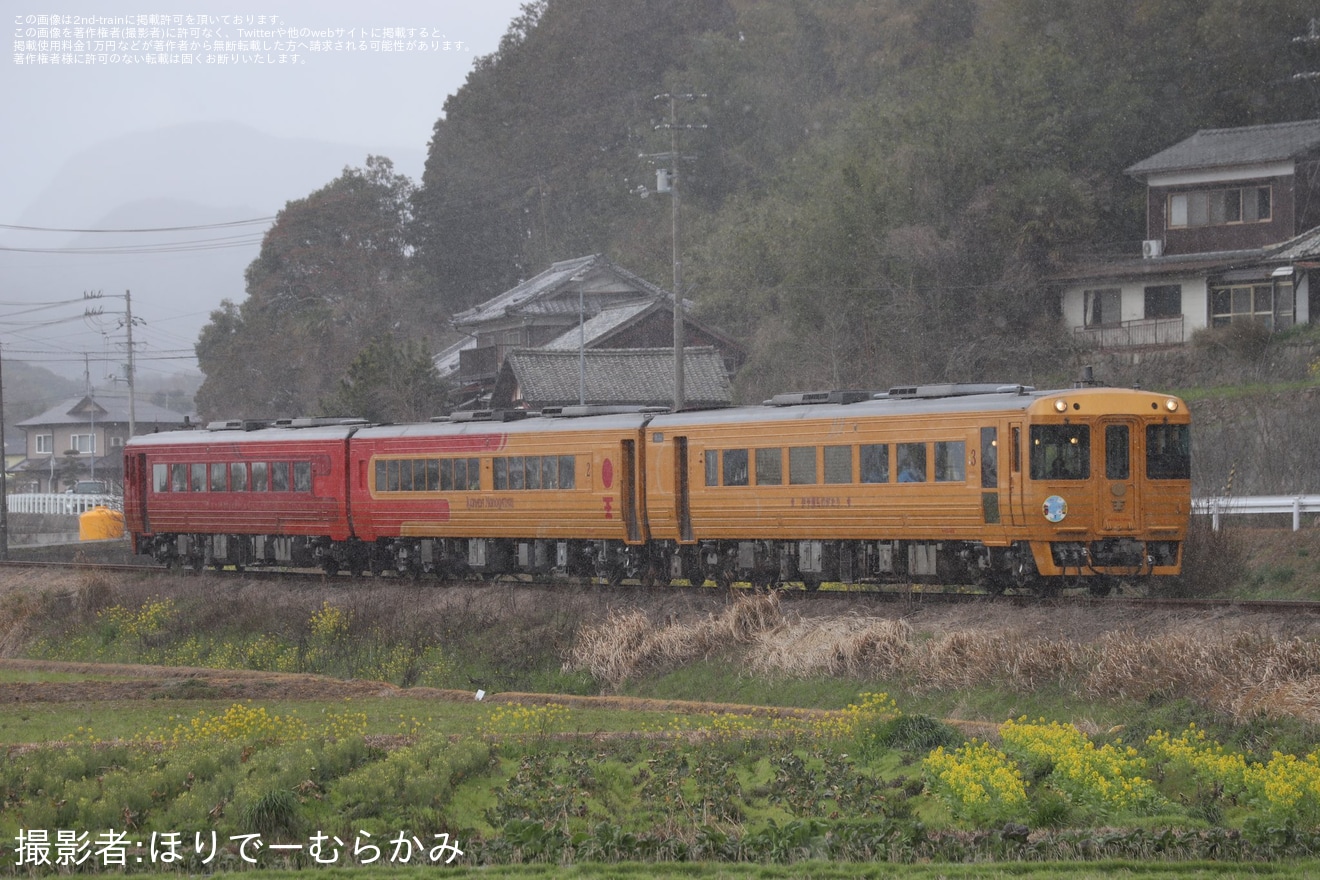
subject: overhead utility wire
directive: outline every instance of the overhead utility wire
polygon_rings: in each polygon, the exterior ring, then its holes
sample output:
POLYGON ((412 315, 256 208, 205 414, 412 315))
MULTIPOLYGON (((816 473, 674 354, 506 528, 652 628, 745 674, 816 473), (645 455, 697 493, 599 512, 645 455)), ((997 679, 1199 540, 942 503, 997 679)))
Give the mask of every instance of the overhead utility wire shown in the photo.
POLYGON ((210 224, 164 227, 142 228, 92 228, 88 229, 72 228, 58 228, 0 224, 0 229, 6 230, 30 232, 59 233, 148 233, 218 229, 268 223, 276 219, 274 216, 264 217, 210 224))

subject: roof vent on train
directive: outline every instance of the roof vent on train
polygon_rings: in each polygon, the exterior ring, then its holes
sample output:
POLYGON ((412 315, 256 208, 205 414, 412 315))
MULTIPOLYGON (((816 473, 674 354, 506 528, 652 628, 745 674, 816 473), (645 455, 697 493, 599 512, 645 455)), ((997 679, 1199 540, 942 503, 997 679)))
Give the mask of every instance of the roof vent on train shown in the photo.
POLYGON ((540 411, 542 416, 552 418, 571 418, 604 415, 633 414, 657 414, 670 412, 672 408, 661 406, 626 405, 594 404, 585 404, 583 405, 573 405, 546 407, 540 411))
POLYGON ((888 392, 876 395, 876 399, 929 399, 988 394, 1024 394, 1035 391, 1035 387, 1017 384, 967 383, 946 383, 942 384, 904 386, 893 386, 888 392))
POLYGON ((274 423, 268 419, 231 419, 229 420, 220 420, 208 422, 205 427, 207 431, 225 431, 230 430, 253 431, 269 427, 274 423))
POLYGON ((791 406, 821 404, 849 404, 869 400, 872 396, 870 392, 854 390, 837 390, 831 391, 789 393, 778 394, 762 404, 768 406, 791 406))
POLYGON ((299 417, 301 418, 283 419, 279 420, 275 423, 277 427, 301 428, 316 427, 349 426, 363 426, 369 424, 367 420, 359 418, 343 417, 299 417))
POLYGON ((530 414, 524 410, 462 410, 451 413, 449 421, 456 422, 489 421, 501 422, 516 421, 525 418, 530 414))

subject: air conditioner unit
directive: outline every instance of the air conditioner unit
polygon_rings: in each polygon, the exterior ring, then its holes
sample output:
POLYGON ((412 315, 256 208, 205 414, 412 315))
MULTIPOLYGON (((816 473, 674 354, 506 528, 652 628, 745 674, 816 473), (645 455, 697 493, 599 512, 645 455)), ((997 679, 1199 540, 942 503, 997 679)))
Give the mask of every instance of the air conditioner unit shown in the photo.
POLYGON ((1155 239, 1153 240, 1144 240, 1142 246, 1142 252, 1143 258, 1154 258, 1162 256, 1163 250, 1163 244, 1162 240, 1155 239))

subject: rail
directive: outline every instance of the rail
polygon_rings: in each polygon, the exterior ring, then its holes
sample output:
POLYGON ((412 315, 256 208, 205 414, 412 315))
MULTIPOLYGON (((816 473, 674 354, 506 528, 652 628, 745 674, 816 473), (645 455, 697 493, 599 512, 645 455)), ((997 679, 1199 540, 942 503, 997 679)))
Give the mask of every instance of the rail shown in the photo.
POLYGON ((102 506, 118 510, 122 508, 123 497, 116 495, 53 493, 18 493, 5 496, 6 509, 10 513, 42 514, 51 515, 74 515, 84 513, 98 506, 102 506))
POLYGON ((1216 497, 1194 499, 1192 503, 1192 513, 1212 516, 1212 529, 1219 531, 1221 516, 1231 514, 1292 514, 1292 531, 1300 530, 1302 513, 1320 513, 1320 495, 1278 495, 1272 496, 1216 497))

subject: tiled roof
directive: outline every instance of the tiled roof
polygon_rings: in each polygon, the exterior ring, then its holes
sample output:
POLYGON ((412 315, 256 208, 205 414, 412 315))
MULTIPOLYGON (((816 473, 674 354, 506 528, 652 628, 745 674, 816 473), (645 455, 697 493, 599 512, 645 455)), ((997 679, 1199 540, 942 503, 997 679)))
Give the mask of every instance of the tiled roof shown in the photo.
MULTIPOLYGON (((658 306, 659 300, 650 300, 604 309, 584 322, 581 328, 575 327, 540 347, 541 350, 563 351, 568 350, 576 352, 583 338, 587 346, 591 346, 594 342, 624 326, 658 306)), ((665 297, 664 304, 665 308, 670 308, 670 300, 665 297)))
MULTIPOLYGON (((554 263, 550 268, 486 302, 453 316, 452 322, 456 327, 477 325, 514 314, 559 313, 569 310, 567 306, 550 302, 551 297, 573 281, 581 279, 594 268, 606 269, 643 295, 659 296, 666 295, 662 289, 611 263, 599 254, 554 263)), ((576 311, 575 304, 570 311, 576 311)))
POLYGON ((1126 169, 1128 175, 1143 176, 1155 173, 1266 163, 1296 158, 1320 148, 1320 119, 1237 128, 1200 130, 1190 137, 1126 169))
MULTIPOLYGON (((42 413, 18 423, 18 427, 29 428, 47 426, 88 424, 93 418, 92 411, 94 403, 94 422, 128 424, 130 407, 127 395, 98 393, 92 397, 67 399, 42 413)), ((174 425, 184 424, 185 414, 165 409, 137 398, 133 410, 137 425, 156 423, 174 425)))
MULTIPOLYGON (((589 349, 585 352, 586 404, 625 404, 663 406, 673 403, 674 358, 672 349, 589 349)), ((580 361, 578 351, 550 351, 539 349, 510 352, 503 370, 512 372, 524 399, 536 407, 577 404, 579 400, 580 361)), ((712 347, 691 347, 684 350, 685 402, 692 407, 726 406, 732 403, 732 393, 722 357, 712 347)))

